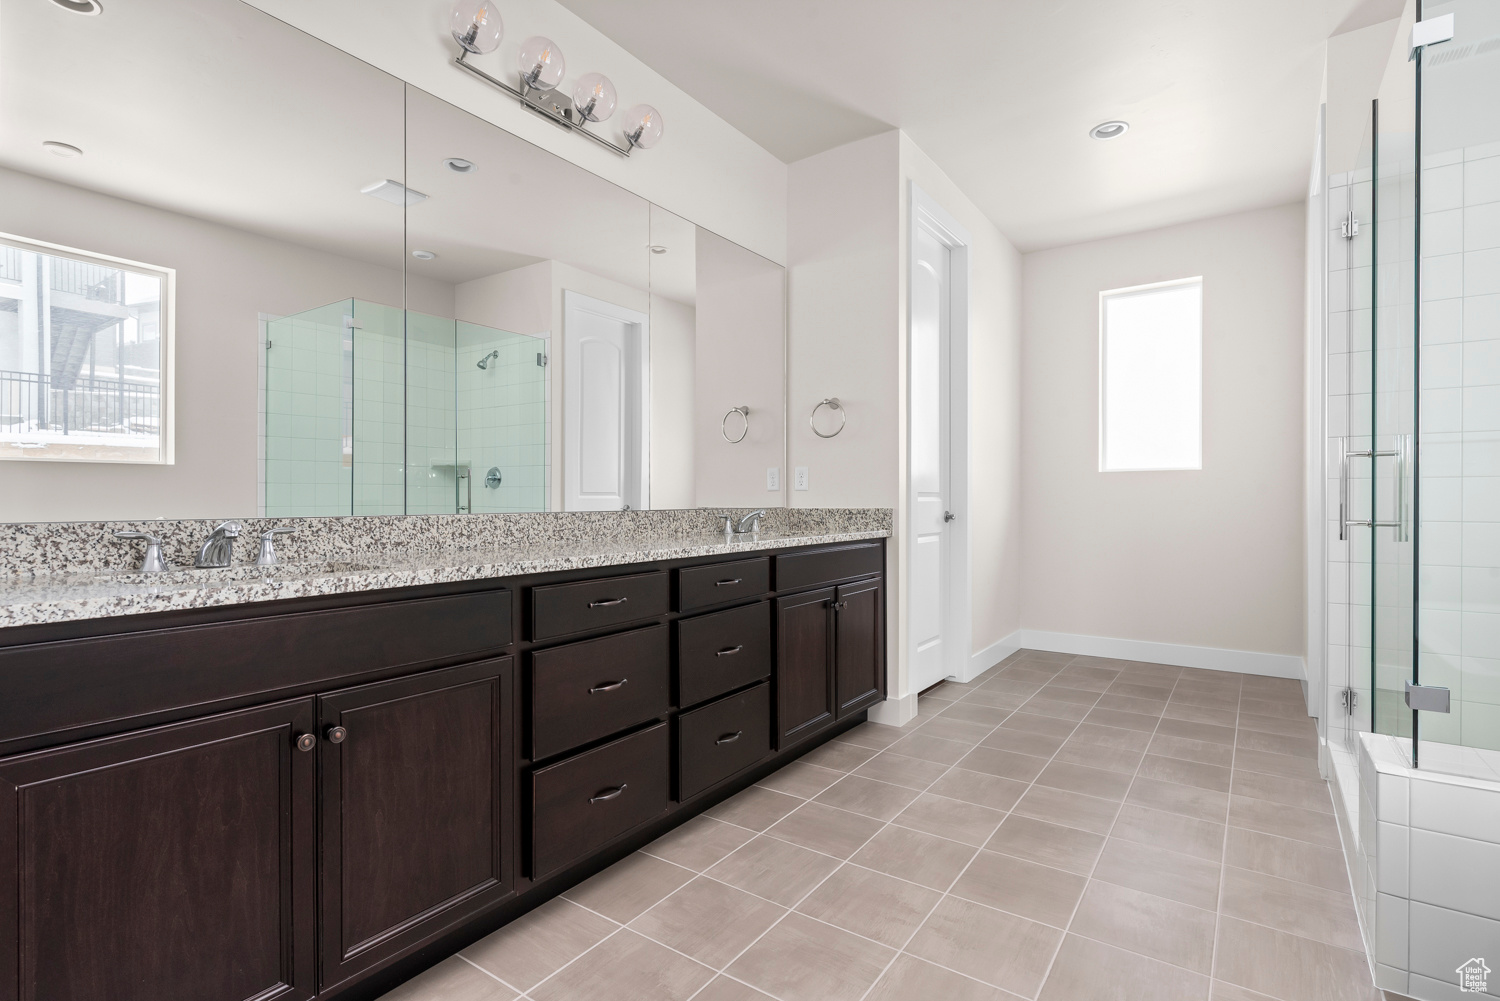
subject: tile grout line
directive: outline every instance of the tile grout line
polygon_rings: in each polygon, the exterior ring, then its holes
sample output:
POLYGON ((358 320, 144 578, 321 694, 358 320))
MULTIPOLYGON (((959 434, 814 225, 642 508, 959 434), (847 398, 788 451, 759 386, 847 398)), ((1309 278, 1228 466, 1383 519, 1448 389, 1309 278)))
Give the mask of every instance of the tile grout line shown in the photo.
POLYGON ((1239 749, 1239 718, 1241 713, 1240 706, 1243 702, 1243 678, 1236 708, 1235 742, 1231 749, 1230 776, 1230 785, 1226 801, 1224 828, 1225 833, 1221 846, 1220 876, 1215 911, 1213 938, 1211 945, 1210 968, 1210 993, 1217 978, 1218 943, 1225 898, 1225 890, 1228 866, 1227 859, 1227 846, 1231 827, 1230 820, 1233 805, 1235 772, 1234 765, 1239 749))

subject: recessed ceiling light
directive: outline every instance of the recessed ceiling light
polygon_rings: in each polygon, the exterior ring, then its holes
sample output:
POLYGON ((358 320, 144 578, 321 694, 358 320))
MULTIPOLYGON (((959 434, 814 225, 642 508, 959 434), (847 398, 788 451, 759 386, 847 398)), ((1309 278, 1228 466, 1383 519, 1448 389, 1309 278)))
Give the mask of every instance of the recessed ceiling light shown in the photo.
POLYGON ((1102 122, 1090 130, 1089 135, 1096 140, 1108 140, 1120 137, 1128 131, 1130 125, 1126 122, 1117 120, 1102 122))
POLYGON ((461 158, 453 157, 444 160, 444 164, 451 170, 457 173, 470 173, 477 169, 475 164, 465 159, 461 158))
POLYGON ((390 179, 384 179, 361 188, 361 193, 401 206, 409 206, 414 205, 428 198, 427 194, 409 188, 397 181, 390 179))
POLYGON ((666 246, 660 245, 651 245, 649 249, 651 253, 659 255, 667 253, 668 249, 666 246))
POLYGON ((425 261, 436 259, 437 255, 433 252, 428 250, 416 249, 411 252, 412 257, 425 261))
POLYGON ((96 15, 102 12, 102 4, 97 0, 51 0, 58 6, 70 12, 86 15, 96 15))
POLYGON ((56 141, 44 141, 42 144, 43 148, 57 156, 67 158, 74 158, 83 155, 82 149, 73 145, 56 141))

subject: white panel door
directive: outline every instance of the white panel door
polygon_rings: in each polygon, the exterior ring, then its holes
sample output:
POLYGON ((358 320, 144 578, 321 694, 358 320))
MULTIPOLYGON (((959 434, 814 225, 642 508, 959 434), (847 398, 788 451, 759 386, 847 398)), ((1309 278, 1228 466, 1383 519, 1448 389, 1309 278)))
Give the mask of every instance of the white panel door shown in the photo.
POLYGON ((914 237, 915 251, 911 285, 910 364, 911 434, 910 467, 914 541, 910 572, 911 690, 918 693, 953 673, 948 664, 950 638, 945 636, 950 584, 950 534, 946 518, 950 493, 950 456, 949 357, 951 322, 951 250, 930 231, 919 226, 914 237))
POLYGON ((565 295, 564 338, 564 490, 566 511, 639 509, 648 506, 647 476, 649 420, 642 415, 650 394, 646 375, 647 323, 646 315, 568 291, 565 295))

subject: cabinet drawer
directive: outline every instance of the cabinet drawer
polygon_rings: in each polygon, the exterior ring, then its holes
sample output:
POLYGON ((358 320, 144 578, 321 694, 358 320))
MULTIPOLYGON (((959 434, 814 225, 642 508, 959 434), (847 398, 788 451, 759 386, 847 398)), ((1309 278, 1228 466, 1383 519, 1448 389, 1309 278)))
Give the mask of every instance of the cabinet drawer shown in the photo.
POLYGON ((668 726, 664 723, 532 772, 532 877, 540 878, 635 827, 665 813, 669 804, 669 743, 668 726))
POLYGON ((780 555, 776 557, 776 589, 780 591, 809 587, 880 573, 883 569, 883 556, 881 543, 875 542, 809 552, 780 555))
POLYGON ((756 604, 681 620, 676 623, 678 646, 678 706, 687 707, 769 676, 771 666, 770 603, 763 601, 756 604))
POLYGON ((532 758, 538 759, 562 752, 666 713, 670 706, 670 657, 667 626, 656 626, 533 652, 531 656, 532 758))
POLYGON ((766 593, 770 587, 770 560, 764 557, 755 559, 684 568, 678 570, 678 609, 683 611, 710 606, 766 593))
POLYGON ((770 713, 769 684, 762 684, 752 689, 729 697, 680 716, 678 737, 679 783, 679 799, 683 801, 764 758, 770 752, 770 713))
POLYGON ((655 617, 669 611, 669 577, 666 571, 655 572, 533 588, 532 593, 532 640, 541 640, 655 617))

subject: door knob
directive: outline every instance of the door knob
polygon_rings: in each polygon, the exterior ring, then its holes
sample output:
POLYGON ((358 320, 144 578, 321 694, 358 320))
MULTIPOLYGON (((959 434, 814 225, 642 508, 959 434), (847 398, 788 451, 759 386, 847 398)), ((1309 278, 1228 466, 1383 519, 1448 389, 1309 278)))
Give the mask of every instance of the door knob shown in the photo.
POLYGON ((946 523, 956 520, 957 515, 950 511, 944 511, 943 520, 946 523))
POLYGON ((342 726, 335 725, 328 728, 325 733, 328 740, 335 744, 343 742, 347 736, 347 730, 342 726))
POLYGON ((298 736, 295 741, 295 745, 298 750, 305 752, 310 751, 314 748, 316 741, 315 735, 309 733, 303 733, 298 736))

